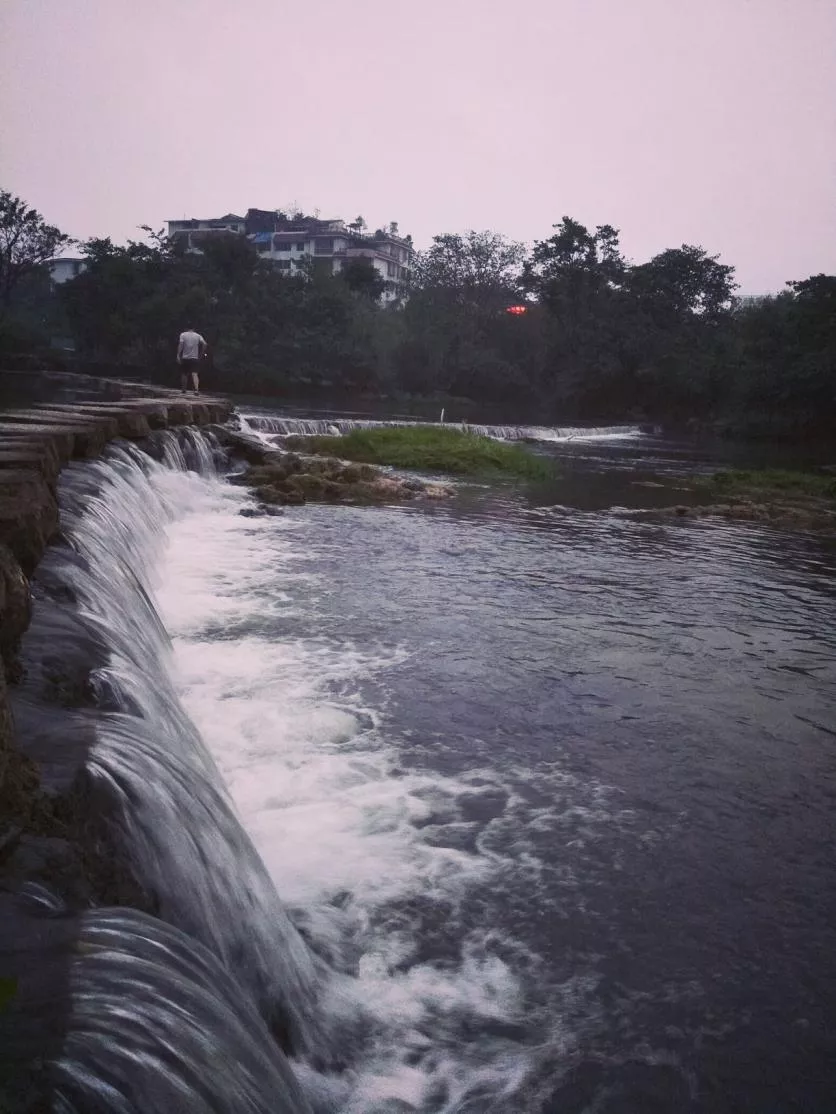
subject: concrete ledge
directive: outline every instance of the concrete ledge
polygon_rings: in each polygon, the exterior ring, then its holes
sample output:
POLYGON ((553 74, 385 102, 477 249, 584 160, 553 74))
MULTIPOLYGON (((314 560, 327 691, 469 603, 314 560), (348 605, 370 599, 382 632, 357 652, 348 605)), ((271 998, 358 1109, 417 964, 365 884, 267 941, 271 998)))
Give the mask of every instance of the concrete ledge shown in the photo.
MULTIPOLYGON (((172 391, 109 403, 38 404, 32 407, 0 411, 0 544, 5 544, 27 574, 31 574, 49 540, 58 531, 58 515, 54 489, 61 467, 72 458, 91 458, 100 454, 108 442, 117 437, 138 439, 149 435, 152 429, 169 428, 186 425, 202 426, 225 420, 232 411, 232 405, 226 399, 186 396, 172 391)), ((126 394, 137 389, 135 384, 118 384, 126 394)))
MULTIPOLYGON (((107 400, 66 403, 39 403, 0 411, 0 611, 0 678, 15 679, 17 643, 21 634, 21 615, 28 622, 28 581, 50 541, 57 535, 60 526, 56 487, 61 468, 73 459, 98 456, 113 438, 139 439, 148 436, 152 430, 224 422, 234 406, 225 398, 185 396, 179 392, 115 380, 99 381, 107 400)), ((12 725, 6 701, 4 685, 0 685, 0 807, 12 782, 3 773, 19 766, 27 786, 32 779, 27 762, 14 750, 12 725)))

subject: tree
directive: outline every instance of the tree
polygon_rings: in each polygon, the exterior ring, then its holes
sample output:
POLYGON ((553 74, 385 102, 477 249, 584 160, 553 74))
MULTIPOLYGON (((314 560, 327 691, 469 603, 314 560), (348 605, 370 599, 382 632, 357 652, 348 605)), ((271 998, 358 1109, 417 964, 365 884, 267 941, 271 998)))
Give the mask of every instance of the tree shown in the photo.
POLYGON ((525 252, 523 246, 493 232, 472 230, 462 234, 445 234, 434 237, 430 249, 415 256, 411 279, 410 297, 405 306, 406 335, 399 355, 405 383, 409 390, 424 392, 448 392, 495 398, 502 396, 512 382, 519 388, 517 366, 505 354, 509 322, 504 308, 519 297, 519 279, 525 252))
POLYGON ((28 208, 23 200, 6 191, 0 191, 0 304, 8 307, 13 291, 22 279, 47 263, 63 247, 73 241, 56 227, 46 224, 42 216, 34 209, 28 208))
POLYGON ((625 341, 630 332, 624 287, 627 265, 620 251, 618 230, 606 223, 592 231, 566 215, 550 238, 536 243, 523 271, 523 287, 534 296, 547 315, 544 327, 547 358, 543 361, 542 389, 554 407, 577 416, 590 417, 635 403, 634 381, 636 368, 625 341))
POLYGON ((712 317, 730 309, 735 288, 733 267, 719 263, 719 256, 711 256, 701 247, 683 244, 680 248, 667 250, 653 257, 649 262, 630 268, 630 283, 632 291, 651 311, 661 315, 677 317, 687 314, 699 314, 712 317))
POLYGON ((339 276, 353 293, 365 297, 374 302, 379 300, 385 289, 385 281, 369 259, 361 256, 351 259, 342 266, 339 276))
POLYGON ((547 240, 535 243, 530 260, 526 261, 523 278, 525 287, 543 303, 555 309, 569 304, 576 312, 589 299, 605 290, 618 289, 623 282, 626 266, 620 251, 618 230, 609 225, 600 225, 593 234, 583 225, 565 215, 560 224, 554 226, 557 232, 547 240))
POLYGON ((495 232, 470 230, 464 234, 443 234, 434 237, 432 245, 427 251, 417 253, 413 261, 412 284, 416 289, 442 294, 447 301, 488 312, 500 310, 509 299, 517 296, 525 250, 524 246, 495 232))

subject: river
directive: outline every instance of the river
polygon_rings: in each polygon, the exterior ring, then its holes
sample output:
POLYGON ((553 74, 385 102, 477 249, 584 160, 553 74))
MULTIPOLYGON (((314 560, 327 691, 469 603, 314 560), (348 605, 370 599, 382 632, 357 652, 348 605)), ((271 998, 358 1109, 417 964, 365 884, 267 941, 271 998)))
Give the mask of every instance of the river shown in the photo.
POLYGON ((836 1084, 836 889, 833 884, 836 762, 836 544, 830 539, 708 519, 657 520, 624 512, 662 502, 656 483, 686 486, 689 473, 711 467, 712 456, 692 446, 611 432, 589 440, 575 433, 535 448, 557 458, 564 479, 551 485, 460 482, 449 501, 374 508, 309 505, 266 518, 241 516, 251 494, 217 477, 152 468, 148 483, 167 500, 168 522, 148 574, 152 601, 173 642, 170 685, 216 762, 236 810, 296 928, 334 977, 315 1009, 341 1054, 298 1056, 293 1068, 314 1108, 353 1114, 518 1112, 524 1114, 781 1111, 829 1109, 836 1084))

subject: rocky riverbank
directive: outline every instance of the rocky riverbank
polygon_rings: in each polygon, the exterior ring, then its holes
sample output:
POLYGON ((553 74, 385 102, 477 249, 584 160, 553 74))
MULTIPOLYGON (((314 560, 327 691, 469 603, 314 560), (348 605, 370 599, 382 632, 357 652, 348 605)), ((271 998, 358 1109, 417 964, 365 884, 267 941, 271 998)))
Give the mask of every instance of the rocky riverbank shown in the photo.
POLYGON ((275 513, 276 508, 314 502, 341 503, 365 505, 382 504, 419 498, 440 499, 450 494, 451 489, 444 485, 408 476, 398 476, 371 465, 348 462, 339 459, 271 448, 252 436, 222 428, 212 429, 230 452, 247 462, 247 470, 231 480, 251 487, 257 500, 253 513, 275 513))
POLYGON ((639 513, 646 517, 691 519, 717 517, 738 521, 758 523, 782 529, 836 534, 836 476, 831 469, 807 472, 773 469, 722 471, 697 480, 689 490, 698 500, 692 503, 676 503, 669 507, 639 513))

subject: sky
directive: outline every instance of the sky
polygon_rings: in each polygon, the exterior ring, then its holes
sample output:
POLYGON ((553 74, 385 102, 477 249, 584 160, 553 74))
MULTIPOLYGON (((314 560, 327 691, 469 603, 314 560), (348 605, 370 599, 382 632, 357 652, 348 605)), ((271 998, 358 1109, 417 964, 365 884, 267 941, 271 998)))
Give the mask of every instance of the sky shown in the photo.
POLYGON ((815 272, 836 273, 836 0, 213 0, 2 0, 0 7, 0 187, 20 195, 72 237, 141 238, 138 225, 161 227, 169 219, 296 205, 324 217, 365 218, 371 229, 393 220, 423 248, 438 233, 490 228, 525 243, 547 238, 563 216, 619 228, 623 250, 636 263, 683 243, 697 244, 736 267, 741 292, 766 293, 815 272))

